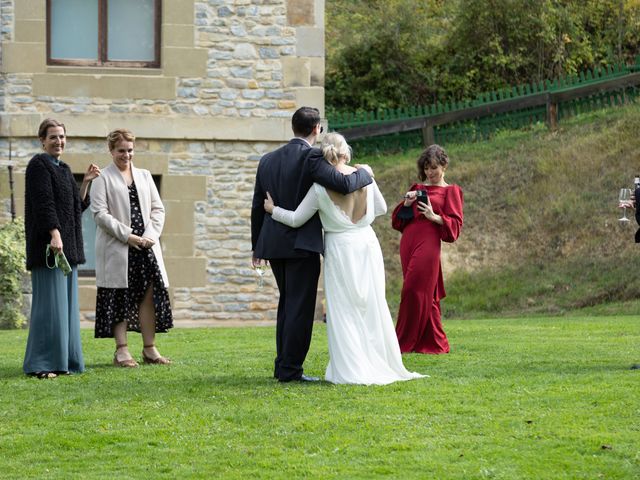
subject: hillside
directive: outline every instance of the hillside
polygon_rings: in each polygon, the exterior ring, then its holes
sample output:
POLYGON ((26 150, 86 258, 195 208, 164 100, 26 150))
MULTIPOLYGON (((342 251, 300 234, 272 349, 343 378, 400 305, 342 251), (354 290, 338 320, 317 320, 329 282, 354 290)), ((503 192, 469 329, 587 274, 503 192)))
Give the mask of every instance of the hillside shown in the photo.
MULTIPOLYGON (((463 187, 465 197, 465 224, 460 241, 443 247, 443 265, 447 295, 443 310, 446 317, 473 317, 530 314, 560 314, 581 309, 594 313, 638 313, 640 305, 640 247, 634 243, 635 221, 625 228, 618 224, 617 196, 621 187, 632 187, 633 177, 640 172, 640 106, 632 105, 624 108, 586 114, 564 122, 558 131, 550 132, 542 124, 527 131, 503 132, 490 141, 475 144, 445 145, 451 162, 446 179, 463 187)), ((415 178, 415 162, 419 154, 418 150, 402 155, 356 157, 355 162, 371 164, 391 211, 415 178)), ((382 244, 387 270, 387 290, 392 310, 396 310, 402 281, 398 251, 400 234, 391 229, 388 215, 376 221, 375 228, 382 244)))

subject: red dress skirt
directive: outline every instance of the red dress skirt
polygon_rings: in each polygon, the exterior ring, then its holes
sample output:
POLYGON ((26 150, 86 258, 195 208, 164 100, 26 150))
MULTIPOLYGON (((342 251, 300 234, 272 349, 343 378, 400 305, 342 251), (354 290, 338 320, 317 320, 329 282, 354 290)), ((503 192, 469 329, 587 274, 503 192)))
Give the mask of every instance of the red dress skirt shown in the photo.
POLYGON ((440 259, 441 241, 453 242, 458 238, 463 222, 463 194, 459 186, 451 185, 443 187, 414 184, 409 190, 427 190, 433 211, 442 217, 444 224, 439 225, 425 218, 417 209, 416 201, 411 207, 404 207, 403 202, 396 206, 392 215, 392 227, 402 232, 400 247, 400 254, 403 273, 403 284, 396 331, 402 353, 411 352, 436 354, 449 352, 449 344, 441 322, 440 300, 446 296, 445 292, 440 259))

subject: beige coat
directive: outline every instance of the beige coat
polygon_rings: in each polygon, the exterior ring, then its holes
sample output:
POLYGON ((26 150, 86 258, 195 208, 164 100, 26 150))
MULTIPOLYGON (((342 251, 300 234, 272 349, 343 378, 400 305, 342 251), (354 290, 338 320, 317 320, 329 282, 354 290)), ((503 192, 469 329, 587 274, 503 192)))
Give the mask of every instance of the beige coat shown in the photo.
MULTIPOLYGON (((132 233, 129 196, 127 184, 114 163, 102 170, 101 175, 93 181, 91 189, 91 209, 97 226, 95 248, 96 283, 98 287, 117 288, 128 288, 128 237, 132 233)), ((145 227, 144 237, 148 237, 156 242, 152 249, 160 269, 165 286, 169 286, 159 241, 165 218, 165 211, 157 189, 149 171, 136 168, 131 164, 132 174, 138 193, 141 211, 145 227)))

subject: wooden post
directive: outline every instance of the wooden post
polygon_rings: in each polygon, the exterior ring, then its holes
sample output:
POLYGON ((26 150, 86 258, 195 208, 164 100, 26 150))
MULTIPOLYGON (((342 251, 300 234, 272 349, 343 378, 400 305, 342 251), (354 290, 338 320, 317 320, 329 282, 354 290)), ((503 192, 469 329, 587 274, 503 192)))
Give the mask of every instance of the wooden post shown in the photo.
POLYGON ((435 136, 434 127, 427 119, 427 123, 426 126, 422 129, 423 139, 423 143, 425 147, 426 148, 435 143, 435 136))
POLYGON ((558 119, 558 114, 557 109, 558 105, 556 101, 552 99, 549 94, 547 97, 546 110, 547 108, 547 124, 549 129, 553 131, 557 129, 558 119))

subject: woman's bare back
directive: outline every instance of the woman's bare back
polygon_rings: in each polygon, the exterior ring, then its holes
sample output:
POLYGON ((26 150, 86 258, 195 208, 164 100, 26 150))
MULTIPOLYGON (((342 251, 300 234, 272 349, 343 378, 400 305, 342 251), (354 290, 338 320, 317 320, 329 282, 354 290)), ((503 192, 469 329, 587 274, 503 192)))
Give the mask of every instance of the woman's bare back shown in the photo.
MULTIPOLYGON (((366 186, 349 194, 344 195, 330 190, 326 190, 333 203, 339 208, 351 219, 352 223, 356 223, 366 215, 367 211, 367 203, 366 186)), ((335 167, 339 172, 347 175, 356 171, 356 169, 344 164, 342 164, 335 167)))

